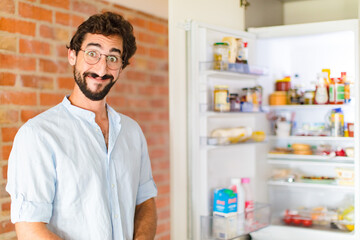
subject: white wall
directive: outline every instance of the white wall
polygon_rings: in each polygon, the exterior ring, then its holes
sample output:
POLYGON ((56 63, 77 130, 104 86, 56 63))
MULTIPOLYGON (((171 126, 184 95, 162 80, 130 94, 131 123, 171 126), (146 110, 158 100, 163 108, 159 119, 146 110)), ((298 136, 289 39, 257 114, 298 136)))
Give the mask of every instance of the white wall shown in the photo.
POLYGON ((296 1, 284 2, 284 25, 292 24, 313 22, 326 21, 345 19, 354 19, 358 18, 358 0, 305 0, 301 1, 296 1))
POLYGON ((115 3, 123 6, 129 8, 141 11, 161 18, 167 19, 168 17, 168 0, 153 0, 149 1, 145 0, 106 0, 106 1, 115 3))
POLYGON ((240 0, 169 0, 169 85, 170 107, 170 151, 171 173, 171 238, 175 240, 183 240, 188 239, 187 232, 188 217, 187 213, 187 159, 186 136, 186 100, 187 96, 186 89, 186 47, 185 42, 186 34, 185 30, 179 27, 187 19, 191 19, 202 22, 240 30, 244 30, 244 10, 239 6, 240 0))

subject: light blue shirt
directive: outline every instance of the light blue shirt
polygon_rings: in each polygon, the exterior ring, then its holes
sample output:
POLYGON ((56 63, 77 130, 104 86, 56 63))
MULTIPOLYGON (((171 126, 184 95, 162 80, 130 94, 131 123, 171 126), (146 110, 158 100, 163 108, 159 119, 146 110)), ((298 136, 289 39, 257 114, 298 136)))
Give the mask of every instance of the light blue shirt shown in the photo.
POLYGON ((108 149, 101 130, 95 121, 95 113, 73 106, 66 97, 61 103, 30 120, 20 128, 15 138, 9 161, 7 190, 11 196, 11 219, 13 223, 22 221, 31 222, 46 222, 49 229, 64 239, 79 240, 123 240, 133 239, 135 206, 157 195, 157 190, 152 177, 150 162, 145 138, 138 124, 127 116, 118 113, 108 106, 109 132, 108 149))

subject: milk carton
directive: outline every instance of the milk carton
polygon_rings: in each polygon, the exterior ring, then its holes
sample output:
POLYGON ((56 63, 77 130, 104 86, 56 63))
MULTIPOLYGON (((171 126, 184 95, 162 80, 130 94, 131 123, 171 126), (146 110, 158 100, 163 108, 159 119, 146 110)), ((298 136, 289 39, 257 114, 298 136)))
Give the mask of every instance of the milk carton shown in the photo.
POLYGON ((233 190, 227 189, 216 189, 214 192, 213 220, 213 234, 215 238, 220 239, 226 239, 233 238, 237 236, 237 194, 232 191, 233 190))

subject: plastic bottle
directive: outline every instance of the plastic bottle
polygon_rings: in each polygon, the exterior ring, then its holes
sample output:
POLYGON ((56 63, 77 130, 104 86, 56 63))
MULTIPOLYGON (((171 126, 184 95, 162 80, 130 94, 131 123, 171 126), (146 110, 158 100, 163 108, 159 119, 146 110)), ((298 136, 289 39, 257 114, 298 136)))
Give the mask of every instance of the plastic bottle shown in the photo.
POLYGON ((336 78, 335 81, 335 104, 343 104, 344 102, 345 96, 345 89, 344 91, 345 85, 342 78, 336 78))
POLYGON ((327 79, 326 81, 327 75, 328 74, 324 72, 318 74, 318 79, 315 92, 315 104, 327 104, 329 99, 327 85, 326 86, 327 79))
POLYGON ((245 194, 242 186, 241 183, 242 180, 239 178, 232 178, 231 181, 231 188, 236 194, 237 192, 237 201, 238 199, 237 208, 237 212, 239 213, 243 213, 245 208, 245 194))
POLYGON ((245 211, 253 210, 254 208, 254 200, 250 185, 250 178, 243 178, 242 177, 241 182, 243 189, 245 197, 245 211))
POLYGON ((349 103, 351 99, 350 98, 350 83, 347 78, 346 73, 347 72, 341 72, 341 77, 344 83, 344 103, 349 103))
POLYGON ((329 88, 329 104, 335 104, 335 79, 333 78, 330 79, 329 88))

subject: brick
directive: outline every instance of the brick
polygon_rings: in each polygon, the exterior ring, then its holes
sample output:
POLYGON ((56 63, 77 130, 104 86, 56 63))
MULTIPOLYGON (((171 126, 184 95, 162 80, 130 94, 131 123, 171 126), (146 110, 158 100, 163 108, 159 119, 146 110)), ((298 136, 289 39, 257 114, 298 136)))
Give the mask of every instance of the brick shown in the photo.
POLYGON ((64 94, 52 93, 40 93, 40 105, 45 106, 54 106, 61 102, 63 100, 64 96, 64 94))
POLYGON ((170 201, 169 196, 159 196, 155 199, 157 208, 159 208, 166 207, 170 205, 170 201))
POLYGON ((40 3, 42 4, 49 5, 55 7, 66 9, 70 9, 70 0, 41 0, 40 3))
POLYGON ((167 25, 162 24, 151 21, 150 20, 148 27, 148 28, 150 31, 166 35, 168 31, 168 29, 167 25))
POLYGON ((35 30, 36 24, 31 22, 26 21, 0 17, 0 31, 6 31, 12 33, 18 33, 31 36, 35 36, 35 30))
POLYGON ((37 54, 45 55, 49 55, 51 54, 50 45, 49 43, 41 41, 24 39, 20 39, 19 43, 19 47, 20 53, 37 54))
POLYGON ((52 11, 39 7, 37 7, 32 4, 25 3, 19 2, 19 12, 20 16, 25 17, 23 18, 28 18, 37 20, 42 21, 52 22, 52 11))
POLYGON ((171 235, 169 231, 168 233, 161 234, 157 234, 155 238, 157 240, 169 240, 171 239, 171 235))
POLYGON ((36 60, 33 58, 21 56, 13 55, 9 55, 1 54, 0 52, 0 56, 1 68, 6 69, 18 69, 28 71, 35 71, 36 69, 36 60))
POLYGON ((137 120, 142 121, 153 121, 158 120, 158 116, 157 113, 151 112, 139 112, 137 116, 137 120))
POLYGON ((0 224, 0 234, 10 232, 15 231, 14 223, 13 225, 10 220, 3 220, 5 221, 1 221, 0 224))
POLYGON ((158 185, 157 187, 159 196, 160 195, 165 194, 169 194, 170 192, 170 184, 166 184, 164 185, 158 185))
POLYGON ((157 213, 158 217, 158 219, 159 221, 167 219, 171 218, 170 217, 170 211, 167 207, 166 209, 162 208, 163 209, 158 209, 157 213))
POLYGON ((3 145, 2 148, 2 160, 8 160, 9 158, 12 147, 11 145, 3 145))
MULTIPOLYGON (((153 84, 162 85, 166 85, 163 87, 167 88, 167 91, 164 91, 168 93, 168 86, 169 80, 168 76, 155 75, 151 75, 153 76, 150 76, 150 82, 153 84)), ((164 90, 160 91, 163 92, 163 91, 164 90)))
POLYGON ((70 19, 71 25, 72 27, 76 27, 77 28, 81 23, 85 21, 85 18, 80 16, 75 15, 71 15, 70 19))
POLYGON ((138 57, 139 55, 143 56, 147 56, 149 54, 149 50, 148 48, 141 45, 141 43, 138 43, 135 57, 138 57))
POLYGON ((4 165, 3 167, 2 165, 2 175, 3 179, 7 179, 7 175, 8 165, 4 165))
POLYGON ((162 123, 164 124, 151 124, 151 128, 150 126, 152 132, 163 133, 167 133, 169 129, 168 124, 162 123))
POLYGON ((151 100, 150 102, 150 106, 154 108, 167 108, 168 106, 168 99, 157 99, 155 100, 151 100))
POLYGON ((20 80, 22 84, 22 86, 27 87, 39 89, 54 89, 54 82, 52 78, 51 77, 47 77, 32 75, 21 75, 20 80))
POLYGON ((156 173, 153 169, 153 177, 156 184, 160 184, 169 182, 170 178, 169 176, 169 172, 168 171, 161 173, 156 173))
POLYGON ((23 123, 27 121, 32 118, 41 113, 41 111, 39 110, 21 110, 20 116, 21 120, 22 123, 23 121, 23 123))
POLYGON ((2 203, 1 207, 2 211, 10 211, 11 203, 9 202, 4 202, 6 203, 2 203))
POLYGON ((124 83, 121 79, 113 86, 113 91, 120 93, 135 94, 137 92, 136 88, 137 87, 133 85, 135 84, 124 83))
POLYGON ((4 127, 1 129, 2 137, 2 141, 5 142, 11 142, 13 141, 16 134, 18 130, 18 128, 16 127, 4 127))
POLYGON ((1 36, 0 39, 0 49, 9 51, 16 52, 17 48, 17 37, 7 36, 1 36))
POLYGON ((167 151, 163 149, 153 149, 155 150, 150 150, 149 153, 150 159, 164 158, 164 157, 168 156, 167 153, 167 151))
POLYGON ((35 92, 31 92, 11 91, 3 91, 1 92, 0 93, 0 104, 7 104, 24 105, 28 105, 26 106, 32 105, 36 105, 36 94, 35 92))
POLYGON ((152 160, 151 163, 153 171, 157 171, 168 170, 170 169, 170 164, 169 160, 165 160, 164 162, 164 160, 158 161, 152 160))
POLYGON ((0 0, 0 4, 1 8, 0 7, 0 12, 3 12, 13 14, 15 13, 15 1, 13 0, 0 0))
POLYGON ((72 7, 73 11, 78 12, 84 13, 89 15, 93 15, 94 14, 99 13, 98 8, 94 5, 83 1, 79 1, 73 0, 72 3, 72 7))
POLYGON ((68 30, 61 28, 56 28, 55 31, 55 40, 56 40, 68 43, 69 41, 70 43, 70 32, 68 30))
POLYGON ((142 18, 134 16, 130 16, 128 19, 128 20, 134 27, 135 28, 139 27, 141 28, 145 28, 147 27, 149 22, 145 20, 142 18))
POLYGON ((168 52, 167 50, 163 50, 155 48, 151 48, 150 51, 150 57, 161 59, 168 59, 168 52))
POLYGON ((67 62, 61 61, 56 61, 44 59, 39 59, 39 69, 41 72, 54 73, 67 73, 68 71, 69 65, 67 62))
POLYGON ((157 228, 156 234, 160 234, 166 232, 168 232, 170 229, 170 222, 166 222, 164 223, 158 223, 157 228))
POLYGON ((157 38, 153 35, 148 33, 142 32, 134 32, 137 34, 135 34, 137 38, 137 40, 141 42, 155 44, 157 40, 157 38))
POLYGON ((46 38, 53 39, 55 38, 54 29, 51 27, 44 25, 40 25, 40 36, 46 38))
POLYGON ((16 110, 5 108, 7 109, 0 109, 0 124, 5 124, 14 123, 18 122, 19 118, 19 112, 16 110))
POLYGON ((143 82, 147 80, 148 76, 147 74, 142 72, 136 71, 130 71, 130 70, 126 72, 126 78, 130 80, 134 80, 143 82))
POLYGON ((59 88, 62 89, 73 89, 74 87, 74 85, 75 81, 73 77, 61 77, 57 79, 58 85, 59 88))
POLYGON ((67 60, 68 50, 66 47, 66 44, 61 44, 56 47, 57 52, 57 56, 60 57, 66 58, 67 60))
POLYGON ((138 93, 141 95, 152 96, 157 94, 157 88, 154 86, 142 86, 138 87, 138 93))
POLYGON ((12 73, 2 72, 0 72, 0 86, 14 86, 16 81, 16 75, 12 73))
POLYGON ((55 15, 55 22, 62 25, 66 25, 66 26, 70 25, 70 15, 66 13, 60 12, 56 12, 55 15))
POLYGON ((121 96, 109 96, 107 99, 107 101, 110 105, 111 106, 113 105, 117 107, 122 107, 127 106, 128 103, 127 102, 126 98, 121 96))

